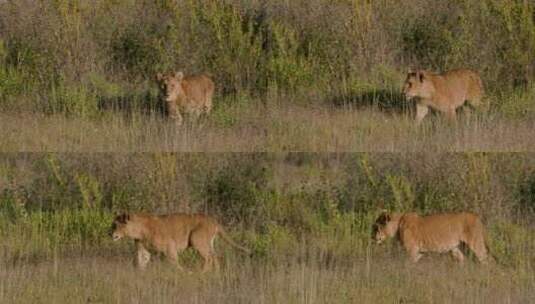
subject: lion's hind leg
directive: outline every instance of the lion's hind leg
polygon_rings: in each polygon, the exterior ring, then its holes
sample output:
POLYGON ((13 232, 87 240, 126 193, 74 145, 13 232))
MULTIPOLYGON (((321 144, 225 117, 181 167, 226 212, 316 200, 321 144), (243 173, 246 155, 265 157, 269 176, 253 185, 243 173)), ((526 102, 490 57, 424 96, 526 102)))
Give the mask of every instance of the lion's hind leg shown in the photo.
POLYGON ((209 114, 211 111, 213 106, 212 103, 212 97, 211 95, 206 97, 205 102, 203 108, 203 112, 207 114, 209 114))
POLYGON ((214 242, 215 238, 215 234, 211 239, 210 243, 210 247, 212 258, 213 266, 215 267, 216 271, 218 271, 220 267, 219 262, 217 255, 215 251, 214 242))
POLYGON ((480 84, 480 79, 478 79, 474 85, 470 88, 466 97, 466 101, 467 105, 473 109, 477 110, 479 112, 487 112, 489 109, 489 104, 488 100, 484 100, 483 97, 483 90, 481 82, 480 84), (479 82, 478 84, 477 82, 478 80, 479 82))
POLYGON ((213 240, 216 234, 210 235, 204 231, 198 231, 192 234, 191 238, 191 242, 192 246, 196 249, 203 258, 204 262, 203 266, 202 273, 205 273, 212 270, 214 267, 218 268, 219 266, 213 245, 213 240))
POLYGON ((205 243, 194 246, 202 257, 203 257, 204 261, 202 272, 203 273, 210 271, 216 266, 216 270, 217 269, 219 265, 217 261, 217 259, 214 253, 209 244, 203 244, 205 243))
POLYGON ((483 264, 486 264, 488 260, 488 253, 486 245, 483 238, 479 238, 475 238, 468 242, 467 241, 467 245, 470 249, 476 256, 479 262, 483 264))
MULTIPOLYGON (((484 236, 481 232, 482 228, 478 229, 470 229, 467 239, 464 242, 469 249, 475 254, 479 262, 486 265, 488 258, 488 252, 484 236)), ((478 223, 477 226, 482 227, 481 223, 478 223)))

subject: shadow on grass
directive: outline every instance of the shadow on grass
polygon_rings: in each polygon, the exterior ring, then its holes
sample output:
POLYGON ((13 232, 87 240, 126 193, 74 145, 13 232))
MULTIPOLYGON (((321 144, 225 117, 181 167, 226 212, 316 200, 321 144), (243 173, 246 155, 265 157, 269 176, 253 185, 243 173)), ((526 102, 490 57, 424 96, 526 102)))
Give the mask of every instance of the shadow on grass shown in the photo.
POLYGON ((102 111, 108 111, 120 113, 128 117, 135 113, 140 113, 146 115, 150 115, 157 114, 163 116, 167 115, 165 104, 159 96, 156 96, 149 91, 141 93, 136 92, 123 94, 118 96, 99 96, 98 109, 102 111))
POLYGON ((373 108, 377 109, 382 112, 390 114, 413 114, 415 111, 415 103, 407 101, 401 92, 390 90, 370 90, 361 92, 335 96, 331 101, 332 104, 337 107, 344 107, 356 109, 373 108))

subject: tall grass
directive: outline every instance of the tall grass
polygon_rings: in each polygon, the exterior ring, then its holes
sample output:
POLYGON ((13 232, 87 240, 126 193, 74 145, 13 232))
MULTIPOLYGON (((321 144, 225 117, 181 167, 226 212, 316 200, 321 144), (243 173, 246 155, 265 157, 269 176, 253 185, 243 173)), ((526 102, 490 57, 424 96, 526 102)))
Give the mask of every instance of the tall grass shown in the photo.
MULTIPOLYGON (((13 303, 40 302, 70 303, 101 302, 133 303, 158 301, 163 303, 216 301, 221 303, 278 302, 312 303, 341 302, 380 303, 405 302, 426 303, 430 302, 521 303, 533 298, 534 283, 535 241, 533 229, 535 158, 530 154, 422 154, 415 155, 389 154, 234 154, 4 154, 0 162, 0 279, 0 301, 13 303), (254 250, 252 257, 246 257, 219 242, 216 243, 222 264, 221 272, 205 275, 181 273, 156 257, 147 270, 141 274, 132 266, 133 244, 129 241, 113 243, 107 232, 114 214, 125 210, 159 212, 208 212, 224 224, 235 240, 254 250), (483 267, 470 258, 462 267, 447 256, 427 255, 419 265, 410 265, 404 252, 394 240, 381 247, 373 245, 370 238, 371 224, 382 206, 397 211, 415 210, 425 215, 444 211, 470 210, 481 214, 487 228, 489 249, 498 263, 483 267)), ((188 269, 199 270, 201 259, 189 249, 181 257, 181 263, 188 269)))
MULTIPOLYGON (((277 94, 291 93, 301 103, 310 103, 310 96, 316 100, 339 98, 346 100, 365 93, 398 88, 405 72, 409 66, 441 70, 457 67, 470 67, 480 71, 491 95, 524 88, 531 84, 534 76, 535 28, 533 17, 534 7, 530 1, 446 1, 439 4, 430 0, 391 1, 338 1, 334 3, 324 0, 302 1, 170 1, 48 1, 25 0, 1 2, 0 7, 0 91, 3 109, 27 109, 39 112, 70 113, 80 116, 96 116, 103 106, 121 100, 129 105, 150 102, 146 97, 156 72, 182 68, 188 73, 205 71, 213 74, 221 95, 248 94, 267 97, 277 94)), ((503 103, 503 99, 492 99, 497 108, 503 103)))
MULTIPOLYGON (((460 113, 457 124, 450 124, 440 115, 428 115, 420 127, 416 126, 413 118, 409 115, 382 111, 377 106, 370 109, 355 109, 347 108, 274 105, 266 106, 259 102, 247 103, 250 99, 245 99, 231 106, 218 105, 209 117, 202 117, 197 122, 186 118, 186 125, 178 127, 163 116, 134 113, 130 115, 118 115, 111 113, 104 113, 94 118, 67 117, 63 115, 41 115, 14 113, 0 113, 0 145, 2 151, 42 152, 46 151, 67 152, 158 152, 165 151, 188 152, 268 152, 291 151, 356 152, 460 152, 469 151, 512 152, 533 151, 535 147, 533 132, 534 124, 529 114, 523 118, 500 114, 473 115, 470 119, 460 113)), ((509 105, 517 109, 519 99, 509 105)), ((272 99, 272 101, 283 103, 286 99, 272 99)))
MULTIPOLYGON (((532 154, 473 153, 449 154, 443 151, 532 151, 535 147, 533 132, 535 112, 535 7, 532 2, 516 0, 451 1, 411 0, 404 1, 316 0, 274 1, 74 0, 0 1, 0 150, 19 153, 0 155, 0 302, 13 303, 177 303, 217 302, 222 303, 528 303, 535 295, 535 236, 532 223, 535 216, 535 159, 532 154), (223 270, 205 276, 183 274, 156 259, 145 273, 132 268, 132 242, 113 243, 107 233, 114 214, 124 211, 205 212, 215 216, 237 240, 253 250, 248 258, 217 242, 223 270), (407 265, 405 252, 394 241, 381 248, 370 243, 370 227, 379 207, 425 214, 449 211, 472 211, 481 215, 488 230, 488 245, 498 264, 485 267, 469 261, 461 267, 445 256, 427 256, 418 266, 407 265), (491 111, 468 117, 461 114, 456 125, 430 115, 419 128, 414 125, 411 106, 399 92, 407 67, 443 70, 465 66, 481 72, 491 111), (165 118, 153 79, 157 72, 181 69, 187 73, 209 72, 215 80, 217 89, 214 112, 179 128, 165 118), (257 153, 262 151, 334 151, 338 153, 257 153), (255 153, 161 153, 165 151, 210 152, 242 151, 255 153), (416 152, 420 153, 340 153, 347 151, 416 152), (20 152, 87 152, 83 153, 24 153, 20 152), (134 151, 152 154, 121 154, 134 151)), ((202 260, 191 250, 180 256, 186 268, 198 269, 202 260)))
MULTIPOLYGON (((308 235, 328 238, 333 234, 342 239, 341 243, 328 243, 336 252, 348 254, 353 250, 343 242, 365 242, 368 238, 371 221, 379 208, 401 211, 415 210, 425 214, 437 212, 468 210, 481 214, 496 235, 497 246, 516 246, 505 242, 508 228, 522 240, 530 228, 524 226, 533 216, 534 160, 531 155, 471 154, 422 154, 417 157, 388 154, 155 154, 146 155, 95 154, 3 155, 0 174, 4 189, 1 193, 1 220, 5 242, 33 243, 33 239, 46 241, 35 249, 47 251, 53 247, 108 244, 106 231, 115 212, 145 210, 152 212, 205 212, 215 215, 221 222, 240 228, 242 237, 249 238, 260 254, 266 254, 266 244, 279 243, 283 247, 308 235)), ((513 258, 515 251, 504 250, 502 254, 513 258)), ((15 247, 5 246, 8 253, 15 247)))
POLYGON ((532 123, 535 111, 533 79, 534 45, 533 4, 528 1, 448 1, 441 3, 425 0, 367 2, 363 1, 241 1, 229 0, 207 1, 46 1, 25 0, 0 2, 0 145, 3 151, 386 151, 533 151, 532 123), (458 67, 469 67, 479 71, 484 79, 490 112, 463 120, 455 127, 430 119, 422 129, 413 128, 413 106, 400 95, 400 87, 408 66, 442 70, 458 67), (156 72, 181 69, 189 73, 206 72, 211 73, 217 85, 214 111, 208 116, 183 128, 167 123, 153 78, 156 72))

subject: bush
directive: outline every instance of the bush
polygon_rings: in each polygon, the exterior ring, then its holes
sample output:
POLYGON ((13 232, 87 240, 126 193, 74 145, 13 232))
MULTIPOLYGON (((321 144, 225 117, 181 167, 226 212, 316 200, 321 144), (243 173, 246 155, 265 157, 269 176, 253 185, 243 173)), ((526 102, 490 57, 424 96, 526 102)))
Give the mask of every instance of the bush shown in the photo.
MULTIPOLYGON (((0 60, 4 66, 0 74, 2 100, 31 96, 30 106, 46 112, 63 111, 75 115, 86 115, 93 110, 92 93, 86 80, 93 75, 100 75, 126 92, 152 80, 156 72, 181 69, 187 73, 208 72, 214 76, 218 88, 225 94, 266 95, 270 92, 327 96, 331 93, 347 92, 348 88, 371 85, 377 91, 398 87, 398 76, 410 66, 439 70, 461 67, 471 67, 481 72, 487 88, 492 94, 530 87, 535 71, 535 25, 533 19, 534 6, 532 2, 512 0, 502 1, 487 0, 483 1, 440 2, 425 0, 366 2, 351 3, 347 1, 329 2, 325 0, 297 1, 246 2, 235 0, 203 1, 91 1, 60 1, 44 2, 26 0, 1 2, 0 7, 0 39, 3 43, 0 60)), ((127 100, 145 99, 145 92, 136 91, 136 96, 127 100)))
POLYGON ((534 244, 531 232, 524 227, 515 224, 504 222, 497 222, 486 226, 488 226, 488 244, 490 253, 494 256, 499 264, 520 269, 524 269, 529 266, 526 263, 530 264, 526 258, 534 248, 534 244))
POLYGON ((5 257, 11 262, 17 262, 18 260, 41 259, 55 255, 59 252, 72 251, 82 252, 109 242, 108 232, 111 226, 112 215, 100 210, 86 209, 69 209, 51 213, 42 211, 29 213, 15 221, 6 214, 0 214, 0 234, 4 240, 3 245, 9 248, 5 257))
POLYGON ((166 46, 171 48, 178 47, 172 43, 168 43, 166 35, 158 31, 155 25, 134 24, 124 32, 117 34, 112 43, 112 56, 113 60, 118 66, 120 70, 127 71, 131 74, 130 79, 142 78, 146 79, 151 78, 159 72, 165 69, 162 65, 163 59, 162 49, 166 46))
POLYGON ((519 196, 520 200, 519 204, 521 208, 521 212, 527 212, 535 215, 535 173, 532 172, 519 186, 519 196))
POLYGON ((270 174, 269 168, 262 165, 264 161, 262 154, 257 157, 250 157, 244 158, 238 157, 214 172, 211 172, 199 186, 198 194, 202 200, 206 202, 206 207, 210 213, 218 214, 222 218, 223 222, 232 222, 237 221, 242 222, 246 225, 256 227, 262 227, 268 220, 267 215, 266 204, 272 194, 268 187, 268 182, 270 174))
MULTIPOLYGON (((445 22, 437 22, 430 18, 421 18, 413 21, 406 26, 402 31, 403 50, 404 56, 409 59, 416 67, 427 67, 436 70, 445 70, 448 56, 453 50, 450 40, 452 35, 451 31, 444 27, 445 22)), ((443 16, 442 18, 446 19, 450 16, 443 16)))
POLYGON ((499 111, 507 117, 512 118, 523 118, 532 117, 533 114, 535 114, 535 86, 531 85, 528 87, 522 88, 518 88, 505 92, 498 94, 497 99, 498 107, 499 111))

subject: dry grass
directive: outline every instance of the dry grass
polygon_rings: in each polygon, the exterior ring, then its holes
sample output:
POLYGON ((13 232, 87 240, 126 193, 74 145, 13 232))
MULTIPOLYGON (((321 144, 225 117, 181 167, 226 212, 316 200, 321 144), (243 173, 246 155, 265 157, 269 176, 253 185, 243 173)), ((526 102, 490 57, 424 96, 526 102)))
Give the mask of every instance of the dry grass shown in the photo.
POLYGON ((456 125, 450 124, 440 116, 428 117, 422 126, 417 128, 409 114, 391 114, 372 109, 349 110, 326 107, 277 106, 273 107, 249 107, 226 110, 204 119, 178 127, 160 116, 136 114, 128 117, 120 114, 104 113, 101 119, 70 118, 62 115, 47 116, 35 114, 0 113, 0 145, 3 151, 27 151, 38 152, 45 151, 68 152, 156 152, 169 151, 188 152, 192 151, 209 152, 314 151, 318 152, 347 151, 399 152, 488 151, 535 151, 533 131, 535 124, 532 120, 512 120, 493 114, 468 119, 461 117, 456 125))
POLYGON ((118 257, 89 256, 73 258, 59 258, 55 260, 36 264, 25 264, 0 268, 0 301, 4 303, 314 303, 528 303, 535 295, 535 277, 534 272, 509 269, 498 266, 483 266, 469 262, 462 266, 455 263, 449 258, 429 258, 416 265, 407 264, 404 256, 386 256, 380 253, 383 248, 370 248, 367 256, 354 256, 347 260, 328 261, 322 257, 301 258, 297 255, 289 258, 279 258, 270 263, 230 256, 220 272, 201 275, 196 273, 190 275, 178 272, 164 262, 155 262, 143 273, 132 268, 130 257, 126 255, 118 257))
MULTIPOLYGON (((90 153, 28 154, 3 154, 0 161, 0 235, 0 303, 347 303, 529 303, 535 295, 535 234, 533 230, 533 199, 535 159, 532 154, 362 153, 337 154, 303 153, 274 154, 156 153, 90 153), (156 257, 145 272, 134 270, 132 263, 134 246, 131 241, 112 242, 107 234, 114 211, 122 209, 166 212, 183 208, 187 210, 207 210, 225 224, 234 239, 255 252, 249 258, 218 241, 216 243, 222 266, 220 272, 203 275, 181 273, 156 257), (370 230, 377 202, 383 200, 389 207, 429 214, 442 211, 471 210, 481 214, 488 229, 488 245, 498 264, 478 265, 470 255, 464 265, 459 265, 448 255, 426 255, 418 265, 407 264, 407 256, 396 242, 388 242, 383 246, 371 245, 370 230)), ((191 250, 180 256, 184 267, 199 271, 201 260, 191 250)))
MULTIPOLYGON (((535 160, 530 154, 447 154, 439 152, 487 151, 492 152, 535 151, 534 53, 533 4, 516 0, 452 3, 426 0, 392 1, 182 1, 0 1, 0 152, 16 152, 0 158, 0 303, 530 303, 535 296, 535 241, 532 223, 535 207, 535 160), (207 209, 223 220, 234 224, 230 229, 255 250, 253 257, 242 257, 229 249, 224 254, 220 273, 186 275, 157 260, 145 273, 131 268, 132 243, 112 244, 105 234, 113 212, 121 209, 158 211, 207 209), (397 246, 376 247, 369 244, 369 220, 380 201, 390 207, 427 213, 450 210, 471 210, 481 214, 489 226, 489 246, 501 263, 487 267, 470 262, 460 266, 447 257, 427 256, 419 265, 407 265, 405 255, 397 246), (430 117, 418 128, 404 106, 397 90, 409 65, 441 70, 463 66, 480 71, 489 95, 492 112, 449 124, 439 116, 430 117), (205 71, 212 73, 218 85, 218 102, 211 116, 179 128, 159 115, 141 114, 157 102, 152 78, 157 71, 178 69, 191 73, 205 71), (422 153, 320 154, 210 154, 220 152, 304 151, 321 152, 426 152, 422 153), (397 107, 392 113, 358 103, 397 107), (68 154, 25 154, 20 152, 90 152, 68 154), (348 107, 334 106, 345 102, 356 103, 348 107), (204 153, 163 154, 167 151, 204 153)), ((198 258, 188 253, 183 258, 186 265, 199 269, 198 258)))

